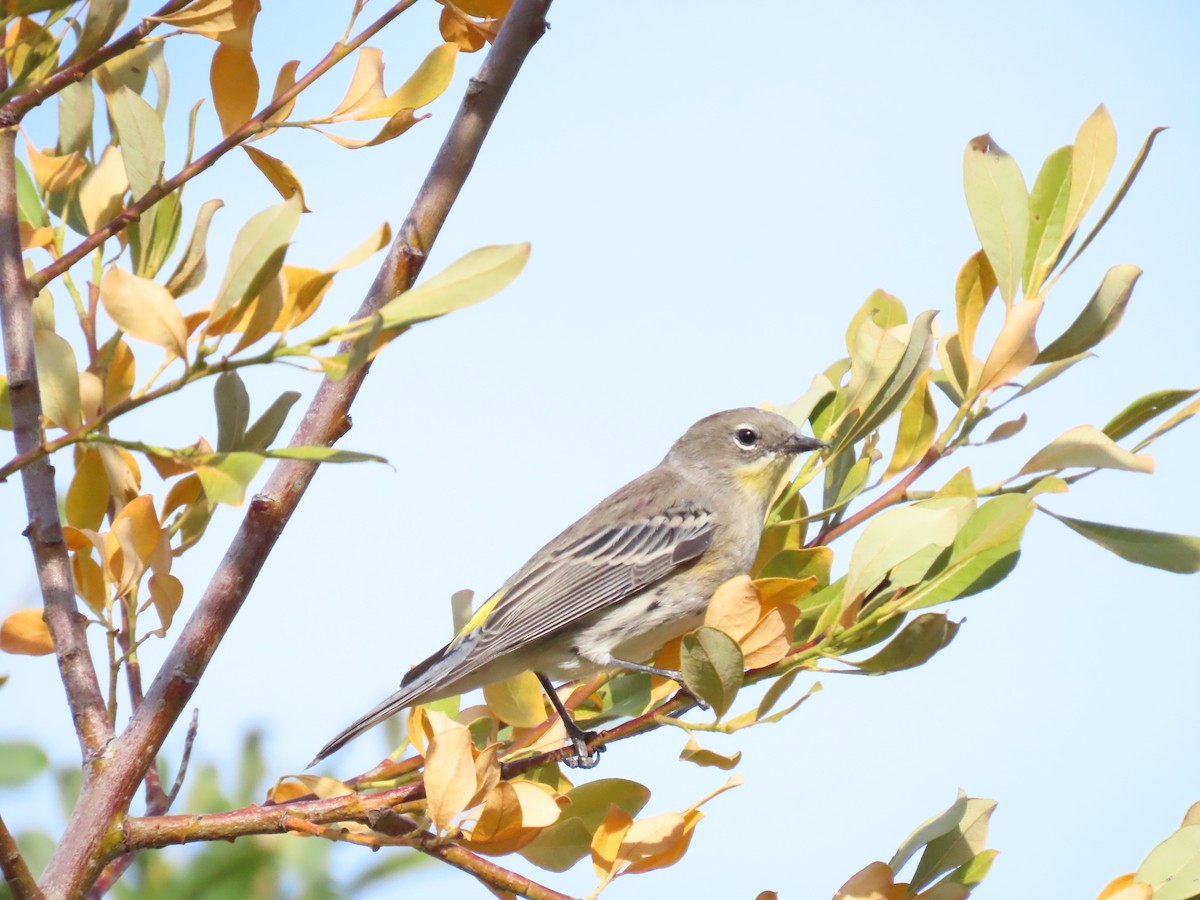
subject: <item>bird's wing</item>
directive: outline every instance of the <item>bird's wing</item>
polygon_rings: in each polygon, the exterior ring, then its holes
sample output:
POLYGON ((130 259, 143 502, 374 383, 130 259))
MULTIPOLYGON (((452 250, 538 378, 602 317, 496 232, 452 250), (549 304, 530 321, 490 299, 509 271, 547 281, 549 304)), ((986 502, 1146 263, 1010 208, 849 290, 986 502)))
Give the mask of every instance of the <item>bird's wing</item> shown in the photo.
POLYGON ((712 512, 688 502, 641 519, 588 532, 526 565, 481 611, 482 623, 472 622, 453 643, 405 674, 404 684, 412 683, 443 658, 453 656, 460 643, 469 643, 470 650, 454 664, 454 677, 462 677, 500 656, 551 635, 586 616, 624 600, 695 561, 710 545, 715 531, 712 512))
POLYGON ((498 653, 544 638, 587 615, 610 606, 663 579, 673 571, 694 561, 709 547, 715 529, 710 512, 688 503, 636 522, 606 528, 584 536, 551 554, 547 559, 519 574, 481 626, 488 651, 498 653))

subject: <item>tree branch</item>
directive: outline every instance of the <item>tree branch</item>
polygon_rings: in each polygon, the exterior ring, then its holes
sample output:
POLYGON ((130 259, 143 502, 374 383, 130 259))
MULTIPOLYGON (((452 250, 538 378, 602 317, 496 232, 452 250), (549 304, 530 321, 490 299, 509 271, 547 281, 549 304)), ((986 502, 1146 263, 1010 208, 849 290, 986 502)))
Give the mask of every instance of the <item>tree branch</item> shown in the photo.
POLYGON ((187 165, 172 177, 157 184, 119 213, 110 221, 47 266, 30 277, 29 281, 35 294, 50 281, 65 272, 108 239, 138 220, 142 214, 173 191, 213 165, 228 152, 243 143, 249 138, 264 131, 271 116, 283 109, 305 89, 416 2, 416 0, 401 0, 347 43, 337 44, 311 69, 288 89, 272 100, 250 119, 207 152, 187 165))
MULTIPOLYGON (((86 639, 86 619, 78 612, 68 554, 59 517, 54 470, 47 458, 40 458, 21 471, 29 525, 24 534, 29 538, 44 606, 44 616, 54 642, 55 652, 85 763, 88 768, 101 756, 113 733, 86 639)), ((15 446, 18 454, 32 451, 42 443, 42 406, 35 362, 32 297, 22 264, 15 166, 16 127, 0 129, 0 318, 8 376, 15 446)))
MULTIPOLYGON (((97 778, 85 783, 73 816, 43 876, 43 889, 51 896, 75 896, 87 888, 122 841, 118 822, 166 736, 193 693, 202 674, 314 474, 316 465, 286 460, 277 466, 260 494, 254 498, 227 553, 124 733, 116 741, 109 762, 97 778)), ((490 127, 529 50, 545 30, 544 16, 551 0, 516 0, 476 78, 472 81, 428 175, 356 318, 368 317, 390 299, 413 284, 434 241, 470 171, 490 127)), ((366 367, 337 383, 323 381, 292 439, 292 445, 327 445, 335 439, 366 373, 366 367)))
POLYGON ((43 897, 14 838, 0 817, 0 868, 15 900, 39 900, 43 897))
POLYGON ((814 538, 806 544, 806 548, 824 545, 856 527, 889 506, 902 502, 906 499, 908 488, 944 454, 932 447, 919 462, 895 485, 874 501, 837 525, 823 530, 814 538))

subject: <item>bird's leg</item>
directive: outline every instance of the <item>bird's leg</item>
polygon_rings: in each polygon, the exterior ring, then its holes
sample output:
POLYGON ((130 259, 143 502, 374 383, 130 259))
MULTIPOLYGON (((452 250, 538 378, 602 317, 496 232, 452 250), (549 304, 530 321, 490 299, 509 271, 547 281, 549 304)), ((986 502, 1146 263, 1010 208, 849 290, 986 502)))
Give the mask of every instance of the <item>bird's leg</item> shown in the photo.
POLYGON ((575 751, 575 757, 567 757, 562 760, 570 767, 588 769, 595 767, 599 761, 599 755, 606 748, 601 746, 594 749, 588 748, 588 742, 596 737, 596 732, 585 732, 576 724, 558 696, 549 678, 541 673, 535 673, 561 720, 575 751))
POLYGON ((710 705, 686 686, 682 672, 644 664, 613 658, 609 661, 614 665, 620 668, 660 677, 676 682, 682 691, 690 697, 701 710, 708 710, 710 705))

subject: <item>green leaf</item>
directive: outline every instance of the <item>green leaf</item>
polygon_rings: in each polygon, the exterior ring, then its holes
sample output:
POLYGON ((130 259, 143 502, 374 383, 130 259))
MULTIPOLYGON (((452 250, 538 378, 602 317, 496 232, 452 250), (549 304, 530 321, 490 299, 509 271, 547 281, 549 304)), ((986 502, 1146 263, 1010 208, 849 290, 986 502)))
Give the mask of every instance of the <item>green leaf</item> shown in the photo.
POLYGON ((958 513, 953 507, 933 508, 911 505, 890 508, 872 519, 853 548, 847 572, 846 599, 852 602, 877 587, 893 568, 930 546, 945 547, 953 543, 958 527, 958 513))
POLYGON ((1076 319, 1061 336, 1040 352, 1036 363, 1046 363, 1076 356, 1089 350, 1113 332, 1121 321, 1135 285, 1142 272, 1139 267, 1128 264, 1120 264, 1109 269, 1100 286, 1076 319))
POLYGON ((1095 355, 1089 351, 1048 364, 1043 367, 1023 386, 1012 396, 1017 397, 1026 395, 1038 389, 1061 375, 1076 364, 1095 355))
POLYGON ((926 378, 922 380, 901 409, 896 441, 892 457, 883 476, 884 480, 913 466, 928 452, 936 437, 938 421, 936 406, 926 378))
POLYGON ((126 15, 129 4, 128 0, 91 0, 87 5, 87 14, 75 48, 68 59, 67 65, 88 56, 108 42, 126 15))
POLYGON ((240 449, 249 419, 250 403, 248 393, 240 376, 234 371, 221 372, 214 383, 214 401, 216 410, 218 429, 217 451, 223 453, 240 449))
POLYGON ((128 230, 135 275, 153 279, 173 251, 177 242, 182 220, 179 192, 172 192, 157 203, 128 230))
POLYGON ((919 891, 943 873, 972 861, 977 854, 985 850, 989 821, 996 805, 994 800, 968 798, 963 808, 961 817, 952 829, 928 842, 910 882, 910 891, 919 891))
POLYGON ((1181 574, 1200 573, 1200 537, 1183 535, 1093 522, 1064 517, 1039 506, 1039 509, 1083 536, 1127 561, 1181 574))
POLYGON ((1030 212, 1031 218, 1022 276, 1026 297, 1035 297, 1045 278, 1054 267, 1059 258, 1069 202, 1073 147, 1069 145, 1060 148, 1046 158, 1035 182, 1030 199, 1030 212))
POLYGON ((737 642, 720 630, 707 626, 702 627, 684 637, 681 646, 681 669, 687 688, 708 703, 719 718, 727 712, 742 684, 744 672, 743 655, 737 642))
POLYGON ((1157 846, 1142 863, 1135 875, 1135 881, 1151 885, 1154 889, 1154 900, 1192 900, 1200 894, 1200 825, 1189 825, 1181 828, 1157 846))
POLYGON ((922 376, 928 370, 934 344, 932 326, 936 311, 924 311, 914 319, 902 355, 893 370, 866 405, 850 433, 850 441, 866 435, 878 428, 903 406, 914 391, 922 376))
POLYGON ((1027 422, 1027 415, 1023 413, 1021 416, 1014 420, 1007 421, 997 426, 991 433, 983 443, 989 444, 1011 438, 1023 430, 1027 422))
POLYGON ((928 819, 908 836, 898 849, 888 864, 894 873, 898 873, 919 849, 934 840, 955 830, 962 821, 969 801, 965 794, 960 791, 956 801, 944 811, 928 819))
POLYGON ((269 207, 252 217, 240 231, 231 251, 227 268, 214 305, 211 320, 217 322, 228 312, 239 310, 258 294, 267 281, 275 277, 282 266, 287 247, 299 222, 302 207, 300 199, 296 196, 282 203, 269 207))
POLYGON ((292 459, 323 463, 387 462, 386 458, 378 455, 362 452, 345 450, 321 446, 299 446, 270 450, 256 451, 262 458, 292 459))
POLYGON ((1070 429, 1037 452, 1019 471, 1018 475, 1075 467, 1111 469, 1149 474, 1155 470, 1154 459, 1146 454, 1136 454, 1119 446, 1103 432, 1090 425, 1081 425, 1070 429))
POLYGON ((559 872, 565 871, 589 853, 591 838, 606 816, 611 805, 615 805, 634 817, 644 808, 650 797, 650 790, 640 783, 624 779, 608 778, 594 781, 576 786, 565 794, 567 802, 556 822, 541 831, 535 839, 517 852, 542 869, 559 872))
POLYGON ((37 373, 44 416, 55 425, 68 430, 78 428, 82 422, 81 402, 79 373, 74 352, 70 344, 55 332, 37 328, 34 332, 34 343, 37 373))
POLYGON ((127 87, 121 87, 106 97, 109 111, 117 130, 116 140, 120 145, 128 181, 135 200, 141 197, 160 180, 165 159, 165 136, 162 124, 154 108, 137 93, 127 87))
POLYGON ((384 328, 390 330, 434 318, 478 303, 496 294, 514 280, 528 261, 530 244, 520 244, 487 246, 470 252, 439 273, 392 299, 380 309, 384 328))
POLYGON ((247 428, 242 442, 244 449, 256 451, 265 451, 275 439, 293 405, 300 399, 300 392, 286 391, 280 395, 256 421, 247 428))
POLYGON ((899 600, 899 609, 912 610, 928 607, 981 592, 1002 580, 1013 568, 1019 555, 1020 539, 1035 507, 1030 497, 1019 494, 1008 494, 991 499, 975 510, 960 529, 949 551, 932 567, 926 580, 916 585, 899 600))
POLYGON ((1200 389, 1170 389, 1152 392, 1144 395, 1131 403, 1104 426, 1103 431, 1112 440, 1117 441, 1127 436, 1143 425, 1182 402, 1200 393, 1200 389))
POLYGON ((58 118, 59 134, 58 149, 61 155, 76 152, 87 154, 91 146, 92 140, 95 103, 93 81, 86 76, 82 81, 71 83, 58 92, 58 118))
POLYGON ((1145 438, 1140 441, 1133 449, 1135 453, 1141 450, 1195 415, 1200 411, 1200 399, 1196 399, 1174 415, 1145 438))
POLYGON ((35 227, 45 226, 49 224, 49 219, 45 208, 42 204, 39 191, 24 164, 18 158, 16 166, 17 196, 19 219, 35 227))
POLYGON ((8 384, 6 376, 0 372, 0 430, 13 431, 12 413, 8 389, 8 384))
POLYGON ((968 144, 964 156, 964 189, 968 208, 982 247, 990 263, 1004 302, 1009 306, 1017 296, 1028 239, 1030 220, 1030 200, 1024 179, 1015 160, 998 146, 987 133, 972 139, 968 144))
POLYGON ((167 289, 176 299, 193 290, 202 283, 207 271, 206 246, 207 233, 214 213, 225 204, 220 199, 210 199, 203 204, 198 212, 194 229, 183 257, 166 283, 167 289))
POLYGON ((970 888, 976 886, 985 879, 999 851, 988 849, 978 853, 968 861, 961 865, 948 875, 945 881, 954 884, 962 885, 970 888))
POLYGON ((264 458, 261 454, 246 452, 234 452, 213 456, 212 462, 196 466, 195 472, 200 481, 206 496, 212 503, 223 503, 233 506, 239 505, 243 502, 246 490, 262 465, 264 458))
POLYGON ((48 768, 49 760, 44 751, 34 744, 23 741, 0 741, 0 786, 18 786, 30 780, 48 768))
POLYGON ((961 623, 951 622, 944 613, 925 613, 910 621, 897 636, 877 654, 863 661, 850 663, 864 673, 877 674, 907 669, 922 665, 950 643, 957 633, 961 623))

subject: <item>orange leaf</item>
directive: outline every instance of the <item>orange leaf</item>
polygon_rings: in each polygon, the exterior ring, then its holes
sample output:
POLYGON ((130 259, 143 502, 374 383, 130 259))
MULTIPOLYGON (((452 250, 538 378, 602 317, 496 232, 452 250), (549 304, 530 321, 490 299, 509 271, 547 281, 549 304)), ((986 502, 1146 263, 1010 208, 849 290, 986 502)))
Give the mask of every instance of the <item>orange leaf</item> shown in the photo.
POLYGON ((103 523, 111 496, 107 476, 99 452, 90 446, 81 452, 66 498, 66 521, 77 528, 98 530, 103 523))
POLYGON ((39 186, 45 191, 52 193, 64 191, 84 174, 87 168, 87 160, 77 152, 72 152, 63 156, 44 154, 35 149, 31 142, 26 137, 26 147, 32 173, 39 186))
POLYGON ((873 862, 861 870, 845 883, 834 896, 833 900, 888 900, 894 881, 894 873, 884 862, 873 862))
POLYGON ((242 49, 222 43, 217 48, 213 56, 210 71, 210 81, 214 103, 220 123, 223 136, 228 136, 252 118, 256 109, 259 90, 258 73, 248 49, 242 49))
POLYGON ((443 833, 457 816, 464 811, 476 792, 476 779, 470 732, 464 727, 456 725, 434 735, 430 740, 425 758, 425 781, 428 813, 438 833, 443 833))
POLYGON ((294 195, 299 194, 302 208, 302 212, 312 212, 305 204, 303 187, 298 178, 290 167, 281 160, 251 146, 243 145, 242 148, 247 154, 255 165, 266 177, 271 184, 284 199, 289 199, 294 195))
POLYGON ((618 856, 623 840, 633 823, 632 816, 614 803, 609 808, 607 814, 593 835, 590 845, 591 855, 594 868, 598 877, 605 881, 610 880, 617 874, 618 856))
POLYGON ((14 654, 35 656, 53 653, 54 645, 48 628, 43 617, 43 610, 39 608, 20 609, 9 615, 0 626, 0 650, 14 654))
POLYGON ((714 593, 705 614, 704 624, 723 631, 735 640, 739 640, 753 628, 761 616, 761 608, 758 593, 748 575, 741 575, 724 582, 714 593))

